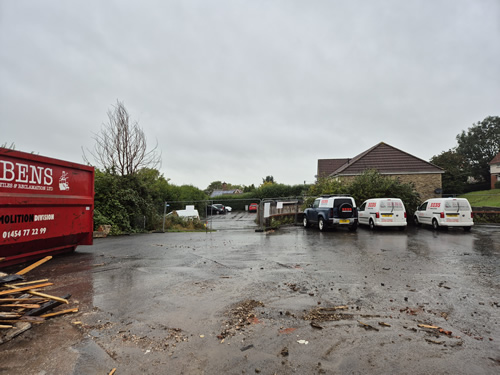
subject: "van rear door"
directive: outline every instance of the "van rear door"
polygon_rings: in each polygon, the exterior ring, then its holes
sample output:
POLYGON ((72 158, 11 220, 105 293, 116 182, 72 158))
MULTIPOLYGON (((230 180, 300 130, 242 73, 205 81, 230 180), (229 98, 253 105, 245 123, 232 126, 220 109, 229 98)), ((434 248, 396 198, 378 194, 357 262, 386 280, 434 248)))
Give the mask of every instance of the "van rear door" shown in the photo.
POLYGON ((472 224, 472 211, 469 202, 465 199, 458 199, 454 200, 445 202, 445 211, 444 209, 446 223, 457 223, 472 224))

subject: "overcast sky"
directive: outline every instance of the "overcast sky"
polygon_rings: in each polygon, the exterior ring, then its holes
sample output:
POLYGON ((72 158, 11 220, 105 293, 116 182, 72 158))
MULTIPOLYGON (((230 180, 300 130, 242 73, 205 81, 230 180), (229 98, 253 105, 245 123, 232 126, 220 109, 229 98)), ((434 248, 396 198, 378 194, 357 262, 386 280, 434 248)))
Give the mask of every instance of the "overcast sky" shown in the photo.
POLYGON ((138 121, 152 147, 157 142, 162 154, 161 172, 176 185, 191 184, 203 189, 215 180, 258 186, 268 174, 278 182, 288 184, 313 183, 319 158, 351 158, 382 141, 425 160, 456 146, 456 135, 489 115, 500 116, 500 0, 343 0, 250 0, 76 1, 0 0, 0 143, 14 143, 17 150, 83 163, 82 148, 93 148, 93 137, 107 120, 107 112, 118 100, 123 101, 132 118, 138 121))

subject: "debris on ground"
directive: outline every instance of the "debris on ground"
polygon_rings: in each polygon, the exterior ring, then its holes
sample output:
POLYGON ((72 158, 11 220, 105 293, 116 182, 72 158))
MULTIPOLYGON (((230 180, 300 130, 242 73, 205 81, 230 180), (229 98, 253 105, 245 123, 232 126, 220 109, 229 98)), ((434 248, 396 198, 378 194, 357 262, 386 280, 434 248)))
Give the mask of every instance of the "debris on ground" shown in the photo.
POLYGON ((40 292, 40 289, 53 285, 48 279, 27 281, 24 275, 52 258, 50 255, 40 260, 14 274, 9 275, 3 274, 0 277, 0 344, 8 341, 31 328, 31 324, 37 324, 42 323, 47 319, 57 316, 70 313, 78 312, 78 308, 74 308, 48 313, 50 311, 62 304, 69 304, 68 299, 71 295, 69 294, 59 297, 40 292))
POLYGON ((262 302, 254 300, 246 300, 235 305, 227 314, 229 318, 224 324, 224 328, 222 332, 216 337, 221 340, 229 336, 234 336, 237 331, 243 330, 246 326, 259 323, 259 321, 256 316, 254 310, 257 307, 264 307, 264 304, 262 302))
POLYGON ((418 324, 418 327, 421 328, 432 330, 444 334, 451 337, 452 333, 453 332, 445 330, 442 328, 437 326, 422 324, 418 324))
POLYGON ((306 313, 303 317, 304 320, 308 320, 316 323, 318 322, 333 321, 348 320, 352 320, 354 315, 349 314, 339 313, 336 311, 341 310, 347 310, 349 306, 336 306, 334 307, 321 307, 315 308, 306 313))
POLYGON ((371 325, 364 323, 360 321, 358 321, 359 325, 363 328, 367 330, 373 330, 378 331, 380 330, 376 328, 371 325))

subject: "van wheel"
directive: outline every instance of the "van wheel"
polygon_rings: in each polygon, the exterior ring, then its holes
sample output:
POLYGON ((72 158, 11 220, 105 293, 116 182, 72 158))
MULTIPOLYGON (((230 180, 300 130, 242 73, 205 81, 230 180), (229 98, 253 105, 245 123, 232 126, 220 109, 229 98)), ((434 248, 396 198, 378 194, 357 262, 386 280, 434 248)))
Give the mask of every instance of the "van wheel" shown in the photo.
POLYGON ((421 226, 421 223, 419 221, 417 216, 414 216, 414 221, 416 226, 421 226))
POLYGON ((370 230, 375 230, 375 225, 373 219, 370 219, 369 222, 369 226, 370 230))
POLYGON ((325 229, 324 219, 321 216, 318 221, 318 227, 320 231, 324 231, 325 229))
POLYGON ((303 226, 304 228, 308 228, 310 226, 309 222, 306 215, 305 217, 304 215, 303 220, 303 226))
POLYGON ((471 227, 470 226, 467 226, 463 227, 463 228, 465 232, 470 232, 471 231, 471 227))
POLYGON ((436 219, 433 219, 432 222, 432 226, 434 230, 438 230, 439 229, 439 225, 436 219))

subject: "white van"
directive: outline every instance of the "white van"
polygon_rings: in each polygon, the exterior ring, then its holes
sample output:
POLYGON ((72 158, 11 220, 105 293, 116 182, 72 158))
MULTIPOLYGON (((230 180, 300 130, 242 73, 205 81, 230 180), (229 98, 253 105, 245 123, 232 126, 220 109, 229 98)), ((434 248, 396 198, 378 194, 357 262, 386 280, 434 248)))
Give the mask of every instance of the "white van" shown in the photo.
POLYGON ((473 214, 470 204, 466 198, 434 198, 426 201, 421 205, 418 208, 414 215, 414 220, 417 225, 424 224, 432 225, 433 229, 438 229, 440 227, 463 227, 464 231, 469 231, 473 225, 473 214))
POLYGON ((187 205, 185 210, 175 210, 167 214, 166 216, 173 215, 188 219, 197 219, 199 220, 200 218, 198 210, 196 210, 194 205, 187 205))
POLYGON ((358 220, 359 224, 368 225, 372 229, 378 226, 398 227, 400 230, 404 230, 407 225, 407 216, 405 206, 401 199, 397 198, 373 198, 365 201, 358 209, 358 220))

